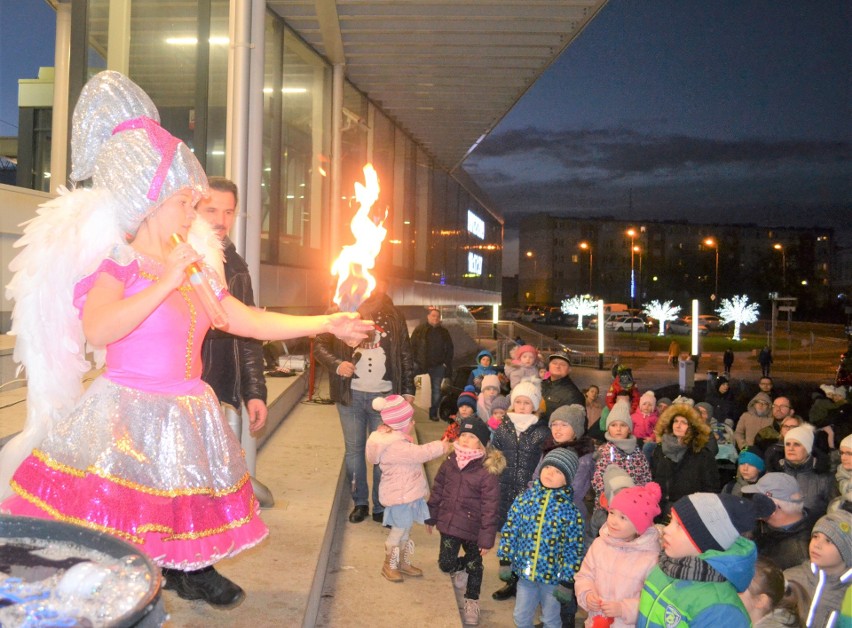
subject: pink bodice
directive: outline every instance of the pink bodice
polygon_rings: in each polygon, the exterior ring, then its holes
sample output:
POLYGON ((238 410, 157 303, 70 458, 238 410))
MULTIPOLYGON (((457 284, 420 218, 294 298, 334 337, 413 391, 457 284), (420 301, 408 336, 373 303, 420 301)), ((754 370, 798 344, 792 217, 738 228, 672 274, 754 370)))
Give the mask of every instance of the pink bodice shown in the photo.
MULTIPOLYGON (((210 320, 196 295, 186 283, 180 290, 172 292, 145 320, 125 337, 107 346, 105 377, 115 383, 149 392, 174 395, 199 394, 205 385, 200 378, 202 370, 200 355, 204 338, 210 327, 210 320)), ((96 271, 82 280, 75 286, 74 303, 81 315, 88 292, 101 272, 105 272, 124 283, 124 297, 133 296, 156 281, 163 268, 156 262, 137 254, 136 258, 124 267, 111 258, 105 259, 96 271)), ((205 268, 205 273, 219 299, 223 299, 228 293, 209 268, 205 268)))

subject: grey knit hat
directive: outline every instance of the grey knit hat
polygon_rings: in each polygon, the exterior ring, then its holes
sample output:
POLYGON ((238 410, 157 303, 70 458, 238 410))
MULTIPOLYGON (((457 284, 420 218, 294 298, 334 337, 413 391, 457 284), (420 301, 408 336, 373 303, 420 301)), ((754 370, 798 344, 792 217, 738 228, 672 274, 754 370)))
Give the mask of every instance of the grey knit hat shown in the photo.
POLYGON ((627 398, 623 397, 619 397, 613 406, 606 418, 606 428, 608 429, 613 422, 619 421, 625 423, 632 434, 633 428, 633 424, 630 412, 630 404, 627 398))
POLYGON ((603 476, 604 492, 601 498, 601 506, 606 508, 613 498, 621 489, 635 486, 635 483, 631 476, 622 468, 615 464, 611 464, 606 467, 603 476))
POLYGON ((813 528, 812 533, 820 532, 830 539, 832 543, 836 546, 840 555, 844 562, 847 569, 852 567, 852 514, 844 510, 838 510, 824 516, 817 521, 813 528))
POLYGON ((501 395, 499 395, 493 399, 491 406, 492 411, 494 410, 501 409, 507 412, 510 405, 510 402, 508 397, 501 395))
POLYGON ((572 483, 578 467, 579 463, 578 457, 572 449, 564 447, 557 447, 546 454, 543 459, 541 465, 542 470, 546 466, 552 466, 562 472, 568 485, 572 483))
POLYGON ((574 431, 574 438, 578 439, 584 435, 586 427, 586 412, 584 406, 578 404, 562 405, 556 409, 550 414, 548 425, 551 427, 554 421, 560 421, 569 425, 574 431))

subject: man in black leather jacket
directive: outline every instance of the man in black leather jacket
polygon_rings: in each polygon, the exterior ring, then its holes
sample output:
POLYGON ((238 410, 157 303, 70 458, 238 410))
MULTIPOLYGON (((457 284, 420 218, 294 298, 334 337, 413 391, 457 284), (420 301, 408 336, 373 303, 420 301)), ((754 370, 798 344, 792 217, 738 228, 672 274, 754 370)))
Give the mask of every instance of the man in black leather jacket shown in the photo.
MULTIPOLYGON (((264 426, 267 416, 267 391, 264 373, 264 361, 261 341, 232 335, 217 329, 211 329, 207 334, 202 346, 203 380, 209 384, 222 404, 227 404, 225 414, 238 439, 242 438, 242 420, 241 409, 244 402, 248 413, 251 431, 255 432, 264 426)), ((238 253, 228 234, 237 214, 238 193, 236 185, 228 179, 212 176, 209 180, 209 195, 200 201, 197 208, 200 217, 206 220, 223 243, 227 289, 236 299, 249 306, 255 306, 249 270, 245 261, 238 253)), ((272 497, 267 488, 252 478, 252 482, 261 505, 266 508, 272 506, 272 497)), ((254 443, 243 443, 244 448, 252 447, 254 443)))
MULTIPOLYGON (((355 507, 348 517, 353 524, 363 521, 369 515, 365 451, 367 436, 381 424, 380 413, 371 407, 373 399, 393 394, 403 395, 410 404, 414 400, 413 362, 407 325, 404 317, 386 294, 386 283, 379 279, 374 292, 357 310, 363 318, 373 320, 377 326, 374 333, 354 349, 330 334, 323 334, 317 337, 314 352, 316 359, 328 370, 330 381, 330 395, 337 407, 344 436, 346 469, 355 507)), ((374 521, 382 522, 384 508, 377 497, 381 475, 379 465, 373 467, 373 482, 372 493, 374 521)))

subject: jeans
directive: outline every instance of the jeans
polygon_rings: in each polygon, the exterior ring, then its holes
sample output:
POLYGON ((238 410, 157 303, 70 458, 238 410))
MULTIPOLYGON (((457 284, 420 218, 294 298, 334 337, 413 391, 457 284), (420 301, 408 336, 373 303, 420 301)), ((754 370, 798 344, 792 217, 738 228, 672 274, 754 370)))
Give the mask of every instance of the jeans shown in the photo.
POLYGON ((536 607, 541 606, 541 619, 545 628, 561 628, 560 603, 553 595, 557 585, 530 581, 522 577, 518 581, 515 605, 513 617, 516 626, 520 628, 532 628, 536 607))
POLYGON ((441 385, 442 381, 446 375, 446 368, 443 364, 436 366, 430 367, 427 369, 431 382, 431 404, 429 410, 429 417, 433 418, 437 417, 438 410, 441 397, 441 385))
MULTIPOLYGON (((337 404, 345 445, 345 461, 347 476, 351 489, 352 497, 355 505, 368 505, 368 489, 365 450, 367 438, 381 423, 380 413, 372 408, 373 399, 386 396, 386 393, 370 393, 351 390, 351 405, 337 404)), ((379 486, 381 479, 381 468, 376 464, 373 468, 373 477, 372 496, 374 513, 382 512, 384 508, 379 500, 379 486)))

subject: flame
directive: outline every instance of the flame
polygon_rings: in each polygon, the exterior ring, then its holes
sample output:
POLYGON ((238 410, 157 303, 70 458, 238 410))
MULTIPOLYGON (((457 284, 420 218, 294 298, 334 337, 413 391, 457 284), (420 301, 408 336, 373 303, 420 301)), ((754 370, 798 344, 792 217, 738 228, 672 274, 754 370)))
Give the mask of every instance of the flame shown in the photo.
POLYGON ((379 194, 378 178, 375 170, 371 164, 366 164, 363 169, 366 184, 355 183, 355 195, 359 208, 351 222, 350 228, 355 238, 355 243, 343 247, 341 253, 332 265, 331 272, 338 280, 334 301, 342 311, 355 311, 358 307, 372 292, 377 282, 369 271, 375 267, 375 261, 387 232, 383 225, 387 212, 381 220, 375 220, 368 215, 379 194))

